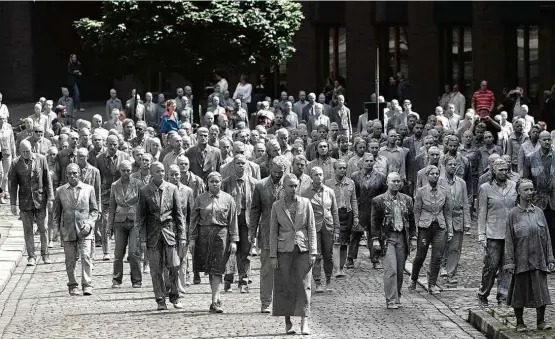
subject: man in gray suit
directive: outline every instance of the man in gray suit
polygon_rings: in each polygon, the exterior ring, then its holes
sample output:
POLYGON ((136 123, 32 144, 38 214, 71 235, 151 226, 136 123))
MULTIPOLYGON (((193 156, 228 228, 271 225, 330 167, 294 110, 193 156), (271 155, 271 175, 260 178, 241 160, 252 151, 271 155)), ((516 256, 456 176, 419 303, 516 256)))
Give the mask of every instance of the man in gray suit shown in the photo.
POLYGON ((92 186, 82 183, 80 179, 80 170, 78 164, 69 164, 66 169, 66 175, 68 183, 58 188, 56 192, 56 196, 53 208, 53 226, 59 230, 64 244, 65 264, 69 282, 68 281, 69 293, 73 296, 78 295, 78 284, 76 280, 75 273, 76 264, 78 255, 80 255, 82 268, 81 277, 81 283, 83 290, 83 295, 92 295, 92 289, 91 283, 92 277, 92 261, 90 256, 93 237, 93 230, 95 222, 98 218, 98 211, 95 193, 92 186))
POLYGON ((46 222, 46 208, 51 206, 54 199, 53 188, 46 157, 31 151, 32 147, 28 140, 23 140, 19 146, 20 156, 14 159, 11 165, 8 176, 11 210, 13 215, 18 215, 18 209, 16 205, 17 198, 19 198, 19 208, 21 211, 21 218, 23 225, 24 235, 28 257, 28 266, 35 266, 36 261, 33 226, 33 221, 36 220, 40 234, 42 259, 45 264, 51 263, 48 254, 48 232, 46 222))
POLYGON ((285 157, 278 156, 271 159, 270 172, 270 176, 263 179, 256 184, 254 190, 251 205, 249 229, 249 237, 251 244, 258 243, 258 247, 261 249, 260 258, 261 262, 260 275, 260 289, 261 313, 270 313, 270 305, 272 301, 273 283, 273 270, 270 258, 270 221, 272 206, 282 195, 283 186, 282 179, 284 173, 289 165, 285 157))
POLYGON ((165 174, 163 163, 156 162, 151 165, 152 179, 149 184, 139 190, 139 201, 136 213, 135 223, 139 230, 141 242, 146 246, 150 264, 150 270, 155 297, 159 310, 167 310, 165 299, 166 291, 166 285, 170 286, 169 298, 174 307, 179 309, 184 307, 179 300, 178 283, 178 272, 181 258, 185 256, 187 248, 186 222, 181 208, 182 204, 180 195, 176 186, 164 180, 165 174), (164 266, 169 272, 169 282, 164 282, 163 270, 164 266))

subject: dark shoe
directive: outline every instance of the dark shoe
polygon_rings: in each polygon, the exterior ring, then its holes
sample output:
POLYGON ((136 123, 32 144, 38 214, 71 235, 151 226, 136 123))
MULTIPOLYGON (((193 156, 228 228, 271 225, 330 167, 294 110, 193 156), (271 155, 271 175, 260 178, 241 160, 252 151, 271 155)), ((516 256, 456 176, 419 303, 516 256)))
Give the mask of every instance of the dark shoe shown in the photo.
POLYGON ((249 289, 247 285, 240 285, 239 288, 240 293, 249 293, 249 289))
POLYGON ((142 283, 133 283, 132 286, 132 288, 142 288, 142 283))
POLYGON ((517 323, 516 326, 516 331, 519 332, 526 332, 528 330, 527 326, 523 323, 517 323))
POLYGON ((271 313, 269 305, 262 305, 261 308, 261 313, 266 314, 267 314, 271 313))
POLYGON ((44 264, 51 264, 52 262, 49 256, 50 255, 44 255, 43 257, 42 255, 42 260, 44 264))
POLYGON ((354 260, 352 258, 348 258, 346 263, 345 268, 350 269, 354 268, 354 260))
POLYGON ((383 270, 384 268, 382 264, 378 261, 379 262, 374 262, 373 264, 373 268, 377 270, 383 270))
POLYGON ((547 324, 543 321, 537 324, 537 329, 540 330, 548 330, 552 329, 552 326, 547 324))
POLYGON ((165 302, 166 301, 160 301, 156 304, 158 304, 157 309, 158 311, 167 310, 167 306, 165 302))
POLYGON ((113 282, 112 287, 113 289, 117 289, 121 288, 121 284, 116 282, 113 282))
POLYGON ((291 321, 287 321, 285 322, 286 328, 286 334, 295 334, 296 332, 293 328, 293 323, 292 325, 291 321))
POLYGON ((485 307, 487 307, 489 304, 488 299, 479 295, 478 294, 478 299, 480 306, 485 307))
POLYGON ((233 293, 233 289, 231 283, 229 282, 225 282, 224 285, 224 292, 229 293, 233 293))
POLYGON ((428 289, 428 292, 431 294, 438 294, 443 290, 437 285, 430 285, 428 289))
POLYGON ((315 293, 324 293, 324 289, 321 283, 322 282, 316 282, 316 286, 315 293))
POLYGON ((215 303, 215 313, 224 313, 223 306, 222 308, 222 303, 223 302, 219 301, 215 303))
POLYGON ((77 287, 73 287, 69 289, 69 292, 70 296, 76 296, 80 295, 79 291, 77 287))
POLYGON ((413 280, 412 279, 408 287, 409 292, 410 291, 415 291, 416 289, 416 287, 417 281, 413 280))
POLYGON ((93 294, 93 290, 92 287, 88 286, 83 288, 83 295, 86 296, 91 296, 93 294))
POLYGON ((201 283, 201 281, 200 274, 197 272, 194 273, 193 284, 197 285, 201 283))

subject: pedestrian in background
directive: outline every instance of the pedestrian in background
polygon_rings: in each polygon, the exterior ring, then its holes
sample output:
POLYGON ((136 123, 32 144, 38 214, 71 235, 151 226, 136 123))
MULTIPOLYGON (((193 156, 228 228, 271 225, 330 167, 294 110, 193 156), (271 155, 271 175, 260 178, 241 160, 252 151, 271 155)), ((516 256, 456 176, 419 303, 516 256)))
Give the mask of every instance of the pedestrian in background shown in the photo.
POLYGON ((86 110, 81 107, 81 101, 79 88, 78 83, 80 80, 82 75, 81 68, 82 68, 81 64, 77 59, 76 54, 71 54, 69 58, 68 67, 68 86, 72 89, 74 108, 78 111, 83 112, 86 110))

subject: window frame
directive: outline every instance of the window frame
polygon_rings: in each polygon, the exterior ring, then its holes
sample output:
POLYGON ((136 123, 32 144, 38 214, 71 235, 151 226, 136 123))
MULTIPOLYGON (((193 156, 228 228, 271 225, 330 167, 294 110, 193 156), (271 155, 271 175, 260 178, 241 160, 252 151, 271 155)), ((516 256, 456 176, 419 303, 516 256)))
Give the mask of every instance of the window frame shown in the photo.
MULTIPOLYGON (((471 96, 475 84, 474 69, 472 70, 470 79, 466 79, 465 74, 465 30, 469 30, 470 34, 471 44, 472 47, 472 24, 459 24, 457 25, 446 25, 441 27, 440 44, 442 71, 442 75, 441 94, 444 90, 443 86, 448 84, 452 87, 454 84, 458 84, 461 93, 467 97, 471 96), (457 36, 457 55, 453 53, 454 34, 457 36), (455 68, 453 67, 456 61, 457 79, 454 75, 455 68)), ((472 65, 474 61, 474 49, 472 48, 470 52, 471 58, 472 65)))

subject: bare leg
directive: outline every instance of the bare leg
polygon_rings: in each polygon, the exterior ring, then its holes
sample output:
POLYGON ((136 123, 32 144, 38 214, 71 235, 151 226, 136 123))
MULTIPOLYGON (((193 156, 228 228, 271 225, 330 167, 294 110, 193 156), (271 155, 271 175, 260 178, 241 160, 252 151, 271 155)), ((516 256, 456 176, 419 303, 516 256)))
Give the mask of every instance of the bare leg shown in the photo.
POLYGON ((210 278, 210 282, 212 294, 212 303, 216 303, 221 300, 220 299, 221 286, 222 276, 220 275, 211 275, 210 278))

